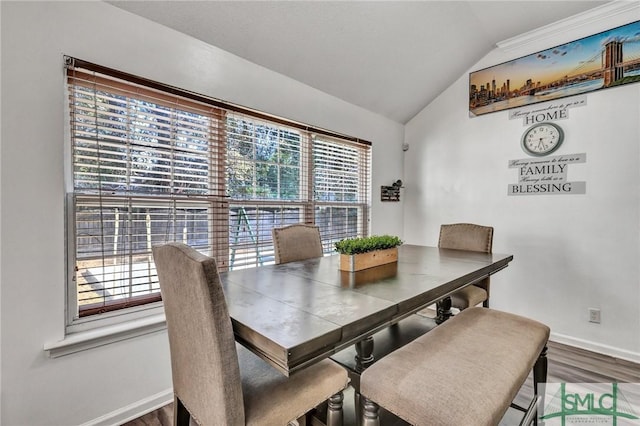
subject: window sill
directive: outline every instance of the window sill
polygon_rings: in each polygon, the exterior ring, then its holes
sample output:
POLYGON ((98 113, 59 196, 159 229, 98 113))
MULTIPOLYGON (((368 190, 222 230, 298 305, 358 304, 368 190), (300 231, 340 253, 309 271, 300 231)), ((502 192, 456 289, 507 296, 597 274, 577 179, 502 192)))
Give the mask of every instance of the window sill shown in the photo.
POLYGON ((57 342, 44 345, 44 349, 50 357, 55 358, 90 349, 120 341, 156 332, 161 331, 166 329, 166 322, 164 314, 157 314, 123 323, 101 327, 85 331, 68 334, 63 340, 57 342))

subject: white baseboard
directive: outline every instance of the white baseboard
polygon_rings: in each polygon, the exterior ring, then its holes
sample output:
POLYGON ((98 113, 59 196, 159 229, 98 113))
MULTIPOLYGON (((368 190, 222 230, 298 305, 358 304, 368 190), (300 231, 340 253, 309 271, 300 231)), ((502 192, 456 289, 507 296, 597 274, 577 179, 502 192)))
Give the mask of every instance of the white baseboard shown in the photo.
POLYGON ((579 348, 625 360, 640 364, 640 353, 629 351, 615 347, 573 337, 552 332, 550 338, 551 341, 579 348))
POLYGON ((142 416, 167 404, 173 402, 173 389, 171 388, 141 400, 92 420, 81 425, 82 426, 118 426, 142 416))

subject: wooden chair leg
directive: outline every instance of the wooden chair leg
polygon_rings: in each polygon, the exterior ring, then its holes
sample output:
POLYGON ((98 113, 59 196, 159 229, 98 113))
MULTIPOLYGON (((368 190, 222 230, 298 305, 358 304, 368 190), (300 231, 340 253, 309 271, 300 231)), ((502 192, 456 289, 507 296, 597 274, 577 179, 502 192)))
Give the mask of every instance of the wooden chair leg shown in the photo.
POLYGON ((363 413, 362 426, 380 426, 379 413, 379 406, 375 403, 367 398, 361 397, 363 405, 363 413))
MULTIPOLYGON (((539 395, 539 384, 547 382, 548 359, 547 356, 548 347, 546 345, 541 352, 539 356, 534 365, 533 372, 533 377, 534 397, 538 397, 538 407, 544 407, 544 395, 539 395)), ((533 420, 533 424, 536 425, 538 424, 537 419, 538 416, 536 415, 533 420)))
POLYGON ((174 394, 174 426, 189 426, 190 418, 190 414, 178 397, 174 394))
POLYGON ((327 426, 343 426, 343 404, 344 396, 343 392, 340 392, 331 396, 328 401, 327 412, 327 426))
POLYGON ((361 426, 362 420, 362 416, 363 408, 362 404, 363 400, 360 393, 359 394, 359 389, 354 389, 354 404, 355 418, 355 422, 356 426, 361 426))
POLYGON ((541 352, 534 366, 533 371, 534 387, 534 391, 537 396, 538 393, 538 383, 545 383, 547 379, 548 362, 547 355, 548 349, 546 345, 541 352))

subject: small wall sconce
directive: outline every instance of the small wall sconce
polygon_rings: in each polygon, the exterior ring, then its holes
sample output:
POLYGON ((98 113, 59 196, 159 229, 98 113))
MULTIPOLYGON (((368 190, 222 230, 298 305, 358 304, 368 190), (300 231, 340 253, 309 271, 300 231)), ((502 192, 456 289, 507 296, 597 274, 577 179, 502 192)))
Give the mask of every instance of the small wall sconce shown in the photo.
POLYGON ((400 188, 402 188, 402 180, 397 180, 390 186, 381 186, 381 201, 400 201, 400 188))

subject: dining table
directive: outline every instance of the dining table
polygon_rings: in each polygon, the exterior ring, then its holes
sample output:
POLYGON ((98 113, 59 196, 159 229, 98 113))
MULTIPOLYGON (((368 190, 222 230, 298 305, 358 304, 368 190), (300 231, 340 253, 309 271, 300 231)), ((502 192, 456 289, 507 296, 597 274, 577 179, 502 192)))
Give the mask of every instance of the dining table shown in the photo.
POLYGON ((507 267, 514 257, 508 254, 486 253, 407 244, 399 246, 398 261, 356 272, 343 271, 339 269, 340 258, 338 254, 288 263, 220 272, 220 277, 229 311, 236 341, 269 363, 286 376, 328 357, 344 354, 347 349, 356 347, 359 358, 372 362, 373 336, 379 332, 414 317, 416 313, 466 286, 474 284, 507 267))

